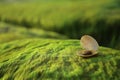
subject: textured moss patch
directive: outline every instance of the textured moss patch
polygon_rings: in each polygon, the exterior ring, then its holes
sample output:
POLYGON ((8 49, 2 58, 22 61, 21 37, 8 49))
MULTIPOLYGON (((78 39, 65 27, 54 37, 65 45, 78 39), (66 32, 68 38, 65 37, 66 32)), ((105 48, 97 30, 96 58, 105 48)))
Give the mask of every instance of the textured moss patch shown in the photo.
POLYGON ((0 79, 9 80, 54 80, 74 80, 72 79, 79 80, 107 80, 119 80, 120 78, 119 74, 120 72, 120 51, 115 50, 108 48, 100 47, 98 56, 86 59, 77 56, 76 52, 82 49, 78 40, 61 40, 35 39, 25 39, 23 40, 15 41, 7 43, 4 43, 0 45, 0 79))

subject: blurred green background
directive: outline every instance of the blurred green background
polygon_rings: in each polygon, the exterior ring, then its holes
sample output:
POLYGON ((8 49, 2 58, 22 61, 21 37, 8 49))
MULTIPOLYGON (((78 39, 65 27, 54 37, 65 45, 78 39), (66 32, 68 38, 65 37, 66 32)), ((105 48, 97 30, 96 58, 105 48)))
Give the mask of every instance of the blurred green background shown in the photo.
POLYGON ((120 4, 120 0, 0 0, 0 44, 11 41, 16 40, 27 38, 38 38, 67 39, 80 39, 81 35, 87 34, 93 36, 98 41, 101 46, 112 47, 110 48, 120 49, 120 4))

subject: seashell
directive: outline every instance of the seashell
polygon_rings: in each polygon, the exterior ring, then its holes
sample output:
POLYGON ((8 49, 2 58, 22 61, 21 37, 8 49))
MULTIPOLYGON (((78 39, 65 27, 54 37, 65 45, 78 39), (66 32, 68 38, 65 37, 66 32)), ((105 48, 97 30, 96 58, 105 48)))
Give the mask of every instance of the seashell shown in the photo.
POLYGON ((87 50, 94 50, 94 51, 98 50, 99 46, 96 40, 92 37, 88 35, 84 35, 83 37, 82 35, 80 42, 82 47, 87 50))
POLYGON ((88 35, 83 35, 85 36, 82 36, 80 41, 81 45, 84 50, 82 50, 79 52, 79 56, 84 57, 90 57, 94 56, 98 54, 97 49, 98 51, 99 46, 96 40, 92 37, 88 35))

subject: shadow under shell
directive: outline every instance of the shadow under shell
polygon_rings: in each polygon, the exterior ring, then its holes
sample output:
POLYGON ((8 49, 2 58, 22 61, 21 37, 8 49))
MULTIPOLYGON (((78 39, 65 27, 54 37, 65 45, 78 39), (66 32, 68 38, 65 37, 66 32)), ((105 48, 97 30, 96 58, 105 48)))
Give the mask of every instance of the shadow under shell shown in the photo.
POLYGON ((98 55, 98 52, 97 51, 89 50, 82 50, 77 53, 78 55, 78 56, 84 57, 82 58, 85 58, 94 57, 98 55))

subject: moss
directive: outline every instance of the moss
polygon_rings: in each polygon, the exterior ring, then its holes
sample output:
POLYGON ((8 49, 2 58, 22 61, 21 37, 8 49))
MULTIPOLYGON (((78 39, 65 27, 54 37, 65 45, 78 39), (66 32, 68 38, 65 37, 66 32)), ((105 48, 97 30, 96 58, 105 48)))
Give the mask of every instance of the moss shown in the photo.
POLYGON ((0 23, 0 43, 7 42, 9 41, 22 39, 29 38, 47 38, 62 39, 67 39, 67 37, 63 35, 61 35, 55 32, 50 31, 46 31, 42 29, 36 29, 34 28, 28 29, 23 26, 21 26, 13 25, 1 22, 0 23))
POLYGON ((0 79, 9 80, 74 80, 72 79, 78 80, 82 79, 83 80, 107 80, 105 79, 112 80, 116 79, 118 80, 120 79, 119 75, 120 71, 119 66, 120 68, 120 51, 114 50, 109 48, 101 47, 100 47, 99 51, 99 55, 95 57, 84 59, 86 58, 82 58, 77 55, 77 51, 81 50, 81 47, 78 40, 61 40, 43 39, 26 39, 22 40, 19 40, 11 42, 1 44, 0 47, 0 79))
POLYGON ((21 25, 27 28, 40 28, 44 29, 48 31, 53 31, 67 36, 73 39, 74 38, 75 39, 80 37, 85 34, 88 34, 93 36, 102 44, 100 45, 108 46, 113 48, 120 49, 120 47, 116 47, 120 45, 118 45, 120 36, 119 37, 120 31, 119 32, 120 20, 120 10, 119 1, 117 0, 56 0, 51 0, 47 1, 39 0, 29 0, 23 0, 26 2, 21 2, 21 0, 12 0, 12 2, 10 3, 0 3, 0 21, 13 24, 21 25), (18 1, 14 5, 13 1, 18 1), (14 13, 14 17, 13 15, 14 13))

